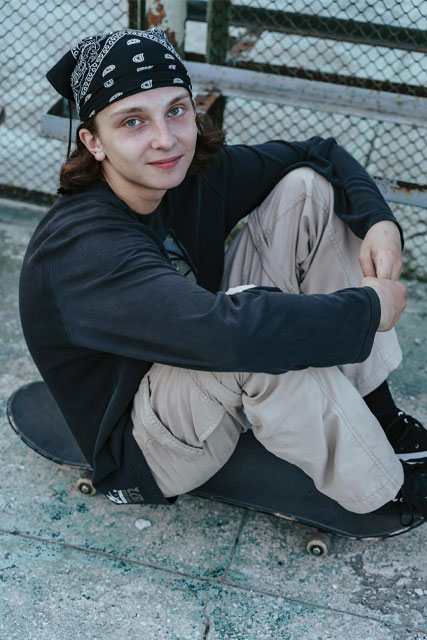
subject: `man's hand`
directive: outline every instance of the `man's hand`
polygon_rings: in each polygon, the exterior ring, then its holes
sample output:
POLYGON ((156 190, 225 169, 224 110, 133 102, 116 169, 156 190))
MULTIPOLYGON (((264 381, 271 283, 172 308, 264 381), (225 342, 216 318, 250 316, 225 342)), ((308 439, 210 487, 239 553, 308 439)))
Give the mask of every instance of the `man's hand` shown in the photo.
POLYGON ((381 319, 377 331, 383 332, 391 329, 399 319, 402 312, 406 307, 406 297, 407 291, 403 284, 395 281, 370 277, 364 277, 360 286, 369 286, 375 290, 380 299, 381 311, 381 319))
POLYGON ((368 231, 363 241, 359 256, 359 260, 363 273, 365 277, 371 276, 381 279, 398 280, 402 268, 401 255, 401 240, 399 230, 396 224, 391 221, 380 221, 372 226, 368 231))

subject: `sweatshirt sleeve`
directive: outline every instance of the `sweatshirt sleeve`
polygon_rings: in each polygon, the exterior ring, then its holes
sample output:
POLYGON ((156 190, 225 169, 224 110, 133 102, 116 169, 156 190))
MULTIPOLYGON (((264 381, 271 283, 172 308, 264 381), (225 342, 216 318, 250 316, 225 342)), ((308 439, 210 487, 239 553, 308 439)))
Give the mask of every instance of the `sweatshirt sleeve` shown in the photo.
POLYGON ((363 238, 370 227, 381 220, 391 220, 397 224, 403 241, 403 236, 401 228, 384 199, 374 181, 357 161, 331 138, 314 137, 303 142, 274 141, 252 146, 240 145, 227 147, 222 154, 221 160, 213 170, 212 183, 224 185, 223 192, 227 214, 227 232, 264 199, 279 180, 292 170, 304 166, 309 166, 328 180, 333 185, 335 198, 335 212, 352 230, 358 237, 363 238))
POLYGON ((103 352, 180 367, 219 371, 256 371, 276 374, 309 366, 320 367, 363 361, 369 355, 380 317, 379 299, 371 288, 351 288, 325 295, 289 295, 273 288, 257 287, 231 295, 211 293, 180 275, 168 262, 155 242, 135 227, 111 223, 99 226, 93 233, 79 231, 51 251, 49 269, 54 296, 67 333, 72 344, 103 352))

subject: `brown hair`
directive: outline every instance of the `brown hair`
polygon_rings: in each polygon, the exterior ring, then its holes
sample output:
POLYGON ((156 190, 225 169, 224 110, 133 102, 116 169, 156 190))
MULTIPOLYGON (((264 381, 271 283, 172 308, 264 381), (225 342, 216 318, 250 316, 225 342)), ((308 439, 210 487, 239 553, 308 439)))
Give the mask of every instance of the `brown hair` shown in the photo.
MULTIPOLYGON (((60 170, 60 187, 57 192, 62 195, 79 192, 88 188, 96 181, 103 178, 102 163, 96 160, 81 141, 79 137, 79 129, 86 128, 94 135, 98 134, 95 116, 78 125, 76 139, 76 148, 68 157, 60 170)), ((195 153, 188 172, 192 174, 202 171, 213 163, 218 153, 225 145, 225 131, 214 127, 208 116, 197 112, 196 117, 197 130, 198 130, 195 153)))

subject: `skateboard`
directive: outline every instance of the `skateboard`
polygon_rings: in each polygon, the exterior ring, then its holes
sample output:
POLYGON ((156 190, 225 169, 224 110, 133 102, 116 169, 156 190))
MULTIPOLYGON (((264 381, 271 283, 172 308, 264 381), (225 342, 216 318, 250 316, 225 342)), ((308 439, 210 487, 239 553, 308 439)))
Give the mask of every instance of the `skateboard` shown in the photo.
MULTIPOLYGON (((303 471, 268 452, 255 438, 249 429, 240 438, 236 449, 227 463, 207 482, 193 491, 192 495, 213 499, 270 514, 307 525, 315 529, 308 540, 307 549, 313 555, 324 555, 328 552, 331 533, 357 539, 385 538, 401 534, 424 523, 423 517, 405 515, 399 502, 391 503, 378 511, 366 514, 357 514, 346 510, 331 499, 317 491, 312 481, 303 471)), ((59 464, 77 468, 82 472, 76 486, 79 491, 89 496, 96 492, 92 484, 91 466, 80 449, 45 383, 35 381, 16 390, 8 401, 7 412, 10 424, 26 445, 38 453, 59 464)))

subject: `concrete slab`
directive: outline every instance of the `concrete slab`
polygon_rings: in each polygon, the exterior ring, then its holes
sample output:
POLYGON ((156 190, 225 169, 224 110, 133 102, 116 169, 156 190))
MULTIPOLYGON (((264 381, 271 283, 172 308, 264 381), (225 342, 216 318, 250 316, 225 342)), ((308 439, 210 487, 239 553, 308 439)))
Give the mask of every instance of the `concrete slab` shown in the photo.
MULTIPOLYGON (((392 628, 374 619, 363 619, 328 609, 315 608, 296 601, 292 602, 283 598, 249 591, 240 591, 229 587, 223 588, 212 586, 206 611, 209 627, 208 640, 330 640, 334 639, 369 640, 415 640, 416 636, 402 629, 392 628)), ((419 640, 424 636, 418 635, 419 640)))
POLYGON ((202 582, 186 579, 104 555, 84 553, 66 546, 41 542, 0 534, 0 581, 3 595, 0 600, 0 637, 10 640, 73 640, 121 640, 152 640, 160 638, 171 640, 201 640, 205 627, 203 610, 208 586, 202 582))
POLYGON ((313 530, 308 527, 255 513, 250 513, 226 579, 226 581, 249 589, 253 588, 318 606, 375 618, 390 623, 419 629, 427 632, 427 559, 424 552, 427 541, 427 526, 401 536, 382 541, 354 541, 336 536, 332 537, 329 555, 315 560, 307 554, 305 546, 313 530))
MULTIPOLYGON (((43 539, 50 539, 143 562, 151 566, 166 568, 190 575, 214 577, 223 573, 237 533, 241 517, 239 510, 226 505, 189 497, 182 498, 172 507, 155 506, 143 507, 137 505, 120 507, 112 505, 101 494, 88 499, 77 492, 72 483, 79 475, 44 459, 31 452, 9 429, 11 438, 5 437, 2 457, 4 461, 0 473, 2 492, 0 500, 0 529, 19 532, 43 539)), ((2 421, 1 430, 5 431, 9 427, 2 421)))

